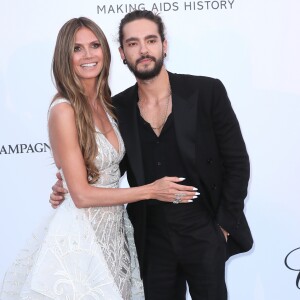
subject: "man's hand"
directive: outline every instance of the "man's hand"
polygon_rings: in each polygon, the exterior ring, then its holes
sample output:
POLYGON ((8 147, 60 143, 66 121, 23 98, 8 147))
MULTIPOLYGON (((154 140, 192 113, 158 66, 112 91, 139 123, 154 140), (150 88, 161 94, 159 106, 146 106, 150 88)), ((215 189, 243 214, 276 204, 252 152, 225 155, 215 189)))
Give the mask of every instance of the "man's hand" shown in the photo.
POLYGON ((68 191, 67 189, 63 188, 63 184, 61 174, 58 172, 56 175, 57 179, 58 179, 54 186, 52 186, 52 191, 54 191, 50 194, 50 198, 49 202, 50 202, 52 207, 55 209, 64 201, 64 195, 69 192, 68 191))
POLYGON ((220 228, 222 231, 224 235, 226 241, 227 243, 228 237, 230 234, 224 229, 220 226, 220 228))

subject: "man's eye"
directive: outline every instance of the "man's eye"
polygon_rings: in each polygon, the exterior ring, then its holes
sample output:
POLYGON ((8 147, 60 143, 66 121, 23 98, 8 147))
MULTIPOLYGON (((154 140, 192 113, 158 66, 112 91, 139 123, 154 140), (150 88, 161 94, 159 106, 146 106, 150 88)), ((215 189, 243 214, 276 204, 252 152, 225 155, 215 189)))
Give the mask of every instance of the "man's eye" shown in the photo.
POLYGON ((127 44, 129 45, 127 46, 131 47, 136 45, 136 43, 134 42, 132 42, 127 44))
POLYGON ((156 42, 156 40, 154 39, 150 39, 152 40, 148 40, 148 43, 152 44, 156 42))

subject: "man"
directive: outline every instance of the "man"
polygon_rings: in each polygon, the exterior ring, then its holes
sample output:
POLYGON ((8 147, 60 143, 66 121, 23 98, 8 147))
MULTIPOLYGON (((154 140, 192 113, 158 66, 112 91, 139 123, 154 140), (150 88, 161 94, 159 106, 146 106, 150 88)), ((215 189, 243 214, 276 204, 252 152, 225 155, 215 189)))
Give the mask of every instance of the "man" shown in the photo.
MULTIPOLYGON (((160 17, 149 11, 135 11, 128 14, 122 19, 119 29, 120 54, 124 62, 135 76, 138 83, 113 98, 120 129, 127 153, 121 165, 122 169, 127 171, 127 176, 130 186, 139 186, 165 176, 176 176, 185 178, 184 184, 196 186, 200 193, 200 198, 189 204, 179 204, 182 195, 174 195, 174 204, 168 204, 153 200, 137 202, 127 206, 128 213, 134 228, 135 239, 141 271, 144 283, 146 300, 185 299, 187 282, 192 299, 220 300, 227 299, 227 294, 224 276, 226 259, 232 255, 251 249, 253 240, 243 212, 249 177, 249 160, 238 122, 232 108, 225 89, 219 80, 205 77, 174 74, 167 71, 163 63, 167 52, 167 42, 164 35, 164 26, 160 17)), ((58 199, 52 194, 52 202, 58 199)), ((57 185, 54 190, 59 191, 57 185)))

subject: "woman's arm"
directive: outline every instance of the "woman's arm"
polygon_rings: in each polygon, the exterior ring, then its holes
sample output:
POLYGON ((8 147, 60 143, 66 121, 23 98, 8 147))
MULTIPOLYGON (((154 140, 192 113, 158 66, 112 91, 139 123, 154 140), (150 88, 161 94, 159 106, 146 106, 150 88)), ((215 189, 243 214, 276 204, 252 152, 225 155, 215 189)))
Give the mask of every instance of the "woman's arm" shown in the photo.
POLYGON ((55 162, 58 168, 62 169, 69 192, 76 206, 80 208, 86 207, 103 206, 109 206, 134 202, 142 200, 153 199, 169 202, 173 202, 176 194, 185 194, 182 197, 182 202, 187 202, 195 196, 195 192, 191 186, 186 186, 175 183, 182 181, 176 177, 166 177, 149 184, 143 186, 131 188, 104 188, 94 187, 89 184, 87 180, 87 173, 83 157, 80 149, 75 122, 75 115, 71 106, 65 102, 54 106, 51 110, 49 117, 49 136, 55 162))

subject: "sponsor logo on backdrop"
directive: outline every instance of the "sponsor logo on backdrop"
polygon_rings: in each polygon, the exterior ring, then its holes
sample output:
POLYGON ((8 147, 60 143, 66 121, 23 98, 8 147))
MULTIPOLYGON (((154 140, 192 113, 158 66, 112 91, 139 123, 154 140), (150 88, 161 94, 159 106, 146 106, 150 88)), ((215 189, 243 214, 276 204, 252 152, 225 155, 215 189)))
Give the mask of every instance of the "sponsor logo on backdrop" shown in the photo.
POLYGON ((148 10, 161 12, 162 11, 192 11, 215 10, 229 10, 233 9, 233 7, 235 0, 215 0, 211 1, 194 1, 172 2, 158 2, 146 3, 140 2, 142 3, 118 4, 101 4, 97 5, 97 14, 115 14, 122 13, 120 14, 128 13, 135 10, 148 10))
POLYGON ((39 153, 48 152, 51 150, 49 145, 46 143, 44 143, 40 142, 42 143, 29 144, 25 144, 5 145, 0 146, 0 155, 11 155, 24 154, 39 153))
POLYGON ((289 252, 285 258, 284 262, 286 267, 290 270, 293 271, 297 272, 296 282, 296 286, 299 290, 300 288, 300 247, 289 252))

